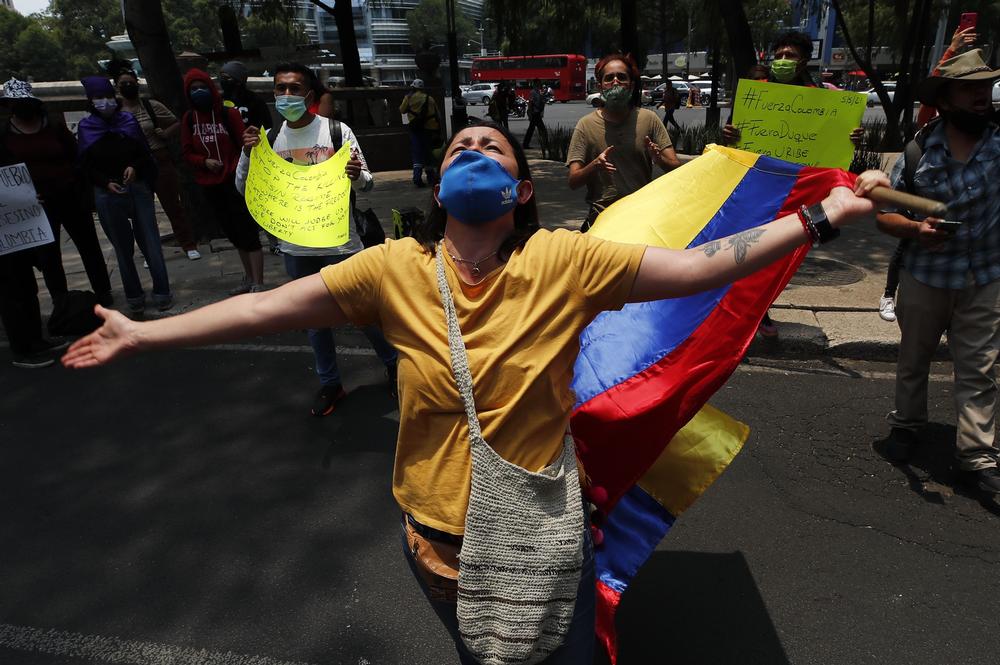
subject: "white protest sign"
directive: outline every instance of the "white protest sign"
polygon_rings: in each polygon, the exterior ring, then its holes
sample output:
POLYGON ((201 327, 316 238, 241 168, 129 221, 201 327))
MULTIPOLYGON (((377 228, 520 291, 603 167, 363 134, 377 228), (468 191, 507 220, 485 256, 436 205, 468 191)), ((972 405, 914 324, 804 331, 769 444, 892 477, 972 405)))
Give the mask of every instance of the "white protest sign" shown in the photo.
POLYGON ((25 164, 21 163, 0 168, 0 255, 6 254, 53 242, 51 228, 45 212, 37 197, 29 172, 25 164))

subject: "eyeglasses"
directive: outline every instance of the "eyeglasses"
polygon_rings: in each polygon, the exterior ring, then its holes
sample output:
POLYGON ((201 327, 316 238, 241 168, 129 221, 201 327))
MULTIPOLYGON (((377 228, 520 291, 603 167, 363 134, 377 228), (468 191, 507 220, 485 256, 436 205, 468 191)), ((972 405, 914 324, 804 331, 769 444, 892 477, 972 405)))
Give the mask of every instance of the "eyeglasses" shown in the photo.
POLYGON ((626 83, 630 82, 630 78, 628 74, 623 72, 617 72, 611 73, 604 74, 602 78, 602 82, 606 83, 610 83, 616 81, 624 82, 626 83))

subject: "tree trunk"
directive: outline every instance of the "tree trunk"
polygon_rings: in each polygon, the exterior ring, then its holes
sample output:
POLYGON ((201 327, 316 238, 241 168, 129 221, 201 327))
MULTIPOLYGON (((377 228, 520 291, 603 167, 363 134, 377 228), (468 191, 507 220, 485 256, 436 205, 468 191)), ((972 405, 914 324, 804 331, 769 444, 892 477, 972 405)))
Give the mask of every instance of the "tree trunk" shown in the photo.
POLYGON ((122 0, 123 12, 126 29, 143 69, 150 95, 168 106, 178 116, 187 108, 180 71, 175 58, 159 0, 122 0))
POLYGON ((735 74, 731 82, 730 96, 734 98, 737 79, 746 76, 751 67, 757 63, 756 51, 754 47, 752 34, 741 0, 719 0, 719 10, 722 15, 728 37, 733 66, 735 74))
MULTIPOLYGON (((637 16, 637 0, 621 0, 621 9, 620 13, 621 21, 621 48, 622 52, 633 55, 638 62, 640 60, 638 51, 639 47, 638 41, 637 16)), ((645 57, 643 56, 640 63, 640 69, 644 65, 645 57)))
POLYGON ((364 85, 363 75, 353 20, 352 4, 350 0, 336 0, 334 7, 320 0, 310 0, 313 4, 334 16, 337 28, 340 47, 339 55, 344 69, 346 87, 360 87, 364 85))
MULTIPOLYGON (((188 106, 178 65, 173 52, 163 14, 160 0, 122 0, 123 16, 127 32, 140 61, 150 95, 165 104, 180 118, 188 106)), ((221 230, 214 216, 203 214, 205 207, 200 188, 194 181, 188 169, 177 168, 181 184, 181 201, 196 238, 221 237, 221 230)), ((176 162, 178 156, 177 143, 173 143, 170 148, 176 162)))
POLYGON ((661 55, 661 77, 665 82, 668 78, 668 57, 666 40, 667 0, 658 0, 658 26, 659 40, 661 55))

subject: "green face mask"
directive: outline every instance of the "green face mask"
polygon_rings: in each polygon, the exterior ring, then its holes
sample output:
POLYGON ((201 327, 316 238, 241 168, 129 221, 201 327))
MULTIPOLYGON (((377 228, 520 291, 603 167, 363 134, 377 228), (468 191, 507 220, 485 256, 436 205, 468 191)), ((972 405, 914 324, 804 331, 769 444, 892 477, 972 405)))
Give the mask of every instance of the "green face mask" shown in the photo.
POLYGON ((770 70, 776 81, 783 83, 788 83, 794 79, 798 68, 798 61, 787 59, 776 59, 771 63, 770 70))
POLYGON ((631 88, 624 86, 616 85, 602 92, 602 98, 604 102, 605 108, 613 112, 618 112, 626 110, 629 105, 631 97, 631 88))

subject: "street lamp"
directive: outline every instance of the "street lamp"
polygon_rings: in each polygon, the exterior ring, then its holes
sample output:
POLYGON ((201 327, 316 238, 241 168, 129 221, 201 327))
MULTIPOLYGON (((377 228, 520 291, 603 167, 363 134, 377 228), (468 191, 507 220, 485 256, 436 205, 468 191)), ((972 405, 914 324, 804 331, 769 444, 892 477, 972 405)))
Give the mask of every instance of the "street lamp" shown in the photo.
POLYGON ((470 39, 467 43, 467 47, 477 43, 480 47, 480 56, 487 56, 487 52, 484 42, 475 40, 476 39, 470 39))
POLYGON ((483 18, 485 19, 480 20, 478 30, 480 37, 479 43, 480 47, 480 55, 484 57, 488 54, 485 45, 485 23, 492 20, 488 18, 483 18))

